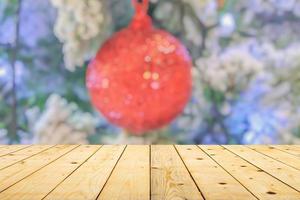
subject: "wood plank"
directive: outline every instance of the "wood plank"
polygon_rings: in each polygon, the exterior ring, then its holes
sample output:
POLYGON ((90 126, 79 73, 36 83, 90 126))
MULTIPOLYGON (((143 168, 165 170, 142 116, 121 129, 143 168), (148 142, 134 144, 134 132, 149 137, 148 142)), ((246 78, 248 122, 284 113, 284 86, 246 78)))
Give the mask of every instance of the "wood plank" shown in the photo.
POLYGON ((47 200, 62 200, 60 199, 69 200, 95 200, 102 189, 123 151, 124 151, 125 145, 105 145, 80 167, 69 177, 64 181, 53 191, 44 199, 47 200))
POLYGON ((243 159, 230 152, 223 147, 214 145, 201 145, 200 148, 208 154, 228 172, 243 185, 253 194, 259 199, 267 199, 265 200, 274 199, 280 199, 284 200, 289 199, 300 199, 300 193, 273 177, 266 173, 261 171, 261 170, 243 159))
POLYGON ((248 147, 256 151, 272 158, 283 163, 292 167, 296 169, 300 170, 300 159, 299 159, 293 155, 289 154, 285 152, 270 146, 260 145, 249 145, 248 147))
POLYGON ((24 200, 39 200, 46 196, 50 192, 61 182, 66 178, 83 163, 98 150, 101 146, 82 145, 63 156, 57 160, 36 172, 0 193, 0 199, 3 200, 13 199, 24 200))
POLYGON ((25 148, 27 148, 31 145, 9 145, 5 146, 6 147, 0 149, 0 157, 10 153, 12 153, 25 148))
POLYGON ((18 162, 34 155, 52 147, 52 145, 34 145, 27 148, 18 150, 18 151, 11 153, 8 154, 4 156, 0 157, 0 170, 2 169, 18 162))
POLYGON ((0 192, 6 189, 21 180, 30 175, 41 168, 52 162, 73 149, 79 145, 57 145, 38 154, 17 163, 7 168, 0 170, 0 192))
POLYGON ((283 151, 296 156, 300 158, 300 146, 298 145, 270 145, 275 148, 283 151))
POLYGON ((115 199, 124 200, 146 200, 150 199, 150 173, 149 146, 143 145, 131 145, 127 146, 123 154, 110 177, 107 182, 99 196, 97 200, 117 200, 115 199))
POLYGON ((275 160, 267 156, 257 152, 247 147, 239 145, 230 145, 226 146, 223 146, 227 149, 248 161, 249 162, 273 176, 277 178, 295 189, 300 192, 300 174, 299 170, 297 170, 289 166, 275 160))
POLYGON ((195 145, 177 145, 175 146, 186 165, 188 169, 201 191, 205 199, 232 199, 230 200, 239 199, 256 199, 251 193, 221 167, 206 154, 195 145))
POLYGON ((152 145, 151 148, 151 200, 159 200, 163 199, 167 200, 176 199, 181 199, 198 200, 203 199, 196 185, 190 175, 181 159, 177 153, 173 145, 152 145))
POLYGON ((4 148, 8 145, 0 145, 0 151, 3 147, 4 148))

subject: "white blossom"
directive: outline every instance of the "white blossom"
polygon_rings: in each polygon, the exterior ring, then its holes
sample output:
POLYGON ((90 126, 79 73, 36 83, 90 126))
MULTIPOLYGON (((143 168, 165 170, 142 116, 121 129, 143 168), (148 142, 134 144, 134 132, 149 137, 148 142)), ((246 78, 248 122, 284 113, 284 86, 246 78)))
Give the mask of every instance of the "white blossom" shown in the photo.
POLYGON ((205 100, 203 92, 204 91, 203 86, 199 80, 201 76, 201 75, 198 70, 194 67, 192 68, 193 86, 193 91, 191 99, 192 100, 188 103, 183 112, 184 114, 178 117, 176 121, 176 127, 178 128, 186 131, 187 129, 193 131, 197 130, 204 121, 205 115, 210 112, 208 111, 209 107, 208 102, 205 100), (187 113, 187 116, 183 115, 187 113))
POLYGON ((124 130, 123 130, 116 136, 109 136, 103 137, 103 138, 102 142, 105 144, 166 144, 175 143, 175 140, 170 139, 170 135, 169 135, 165 132, 154 132, 148 133, 142 136, 139 136, 133 135, 129 133, 124 130))
POLYGON ((82 112, 78 109, 77 105, 73 103, 69 103, 63 98, 56 94, 52 94, 48 99, 46 103, 46 107, 42 114, 38 118, 37 116, 36 107, 26 113, 29 121, 37 121, 32 125, 32 130, 35 135, 36 141, 38 143, 45 144, 54 144, 65 143, 69 144, 78 143, 83 144, 88 143, 87 137, 91 134, 95 132, 96 120, 91 114, 82 112))
POLYGON ((230 13, 227 13, 223 14, 220 18, 220 26, 218 30, 220 35, 224 37, 228 37, 229 36, 234 32, 236 28, 236 24, 234 16, 230 13))
POLYGON ((300 44, 295 44, 283 49, 277 49, 271 46, 265 49, 264 58, 265 65, 270 74, 271 74, 267 81, 267 83, 272 91, 267 94, 264 100, 267 104, 277 103, 283 99, 287 100, 291 105, 295 105, 297 106, 300 99, 300 44))
POLYGON ((63 44, 63 48, 65 64, 67 69, 74 71, 76 66, 82 66, 85 60, 90 59, 97 49, 98 48, 100 35, 103 33, 103 27, 106 20, 104 20, 103 2, 100 0, 51 0, 52 4, 57 8, 58 13, 57 18, 54 29, 54 32, 59 39, 63 44))
POLYGON ((262 102, 266 105, 277 107, 281 113, 278 114, 286 116, 289 119, 286 127, 282 128, 279 132, 279 136, 282 141, 286 143, 300 143, 299 139, 292 133, 296 130, 299 130, 300 126, 300 106, 299 108, 300 93, 300 44, 295 44, 283 49, 270 48, 266 51, 265 56, 265 62, 267 67, 269 71, 272 75, 268 80, 267 84, 269 84, 269 90, 266 94, 262 100, 262 102))
POLYGON ((300 2, 297 0, 253 0, 251 1, 245 1, 241 3, 244 3, 246 5, 248 10, 255 13, 264 13, 268 14, 272 13, 281 14, 284 12, 293 11, 298 4, 300 4, 300 2))
POLYGON ((219 55, 216 54, 211 56, 212 57, 198 59, 196 63, 200 71, 200 77, 205 85, 206 84, 213 89, 224 93, 229 92, 229 93, 240 92, 244 89, 246 89, 248 85, 263 69, 263 64, 251 56, 248 52, 233 48, 219 55))

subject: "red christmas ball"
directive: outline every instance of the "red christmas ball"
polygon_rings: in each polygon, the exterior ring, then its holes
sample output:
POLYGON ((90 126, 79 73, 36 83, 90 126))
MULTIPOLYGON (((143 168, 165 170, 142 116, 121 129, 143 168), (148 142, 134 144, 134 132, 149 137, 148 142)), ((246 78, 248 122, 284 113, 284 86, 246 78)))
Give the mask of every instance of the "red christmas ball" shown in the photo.
POLYGON ((191 59, 186 49, 177 39, 167 32, 153 28, 151 20, 145 11, 146 9, 145 4, 140 4, 136 3, 136 13, 132 22, 128 27, 115 34, 103 44, 102 48, 98 52, 96 56, 91 62, 88 67, 86 80, 86 84, 89 91, 92 103, 109 121, 126 129, 136 134, 141 134, 148 130, 155 129, 167 124, 177 116, 183 109, 189 98, 191 90, 191 59))

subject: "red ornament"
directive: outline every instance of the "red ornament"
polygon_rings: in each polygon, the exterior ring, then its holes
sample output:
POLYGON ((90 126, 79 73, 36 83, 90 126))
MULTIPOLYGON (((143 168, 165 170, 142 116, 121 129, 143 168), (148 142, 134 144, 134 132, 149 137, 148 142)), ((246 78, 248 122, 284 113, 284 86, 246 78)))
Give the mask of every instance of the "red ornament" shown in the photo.
POLYGON ((151 19, 147 14, 148 0, 140 2, 133 0, 136 10, 133 20, 130 25, 114 35, 104 43, 94 59, 90 63, 87 71, 86 84, 89 91, 92 103, 110 122, 125 128, 135 134, 141 134, 146 131, 160 127, 167 124, 181 112, 186 104, 189 98, 191 90, 191 59, 185 47, 174 37, 170 34, 162 30, 155 29, 152 25, 151 19))

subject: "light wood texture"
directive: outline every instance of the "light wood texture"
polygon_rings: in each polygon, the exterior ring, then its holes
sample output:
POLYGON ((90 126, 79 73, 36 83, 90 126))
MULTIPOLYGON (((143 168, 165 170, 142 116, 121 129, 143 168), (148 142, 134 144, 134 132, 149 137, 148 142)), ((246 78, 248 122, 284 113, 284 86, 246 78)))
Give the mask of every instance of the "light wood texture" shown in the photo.
POLYGON ((300 158, 300 145, 273 145, 271 146, 275 148, 283 151, 296 156, 300 158))
POLYGON ((276 160, 292 167, 296 169, 300 170, 300 157, 299 159, 295 159, 295 156, 270 146, 254 145, 253 145, 248 146, 248 147, 258 152, 268 156, 276 160))
POLYGON ((299 170, 293 168, 285 164, 260 153, 247 147, 239 145, 233 145, 229 146, 224 146, 231 151, 259 168, 264 171, 273 176, 297 190, 299 193, 300 191, 300 175, 299 170))
POLYGON ((25 179, 24 179, 0 193, 0 199, 3 200, 13 199, 24 200, 39 200, 45 197, 52 190, 62 181, 66 178, 84 162, 99 149, 99 146, 93 146, 83 145, 76 148, 70 152, 54 162, 52 164, 45 167, 25 179))
POLYGON ((123 151, 125 147, 123 144, 119 146, 104 146, 80 167, 67 179, 48 195, 45 199, 50 200, 62 200, 60 199, 69 200, 95 200, 106 182, 123 151))
POLYGON ((58 145, 54 147, 44 151, 39 154, 35 155, 17 163, 7 168, 0 170, 0 192, 1 192, 19 181, 23 179, 50 163, 67 153, 79 145, 58 145))
POLYGON ((98 200, 145 200, 150 199, 150 162, 149 155, 150 151, 149 146, 137 146, 133 145, 131 146, 127 146, 122 156, 106 184, 99 197, 98 200))
POLYGON ((249 192, 237 181, 223 169, 206 154, 202 151, 195 145, 175 145, 179 153, 186 165, 189 171, 206 199, 216 199, 220 200, 225 198, 234 200, 235 199, 257 199, 249 192))
POLYGON ((159 200, 163 199, 167 200, 176 199, 174 198, 183 199, 198 200, 203 199, 196 185, 190 176, 189 173, 182 162, 174 147, 169 145, 157 145, 151 147, 151 199, 155 200, 159 200))
POLYGON ((13 164, 17 162, 25 159, 43 151, 51 147, 51 145, 38 145, 34 146, 31 146, 27 148, 21 149, 15 152, 11 153, 5 155, 0 157, 0 169, 2 169, 13 164))
POLYGON ((12 153, 25 148, 29 147, 29 145, 13 145, 9 146, 4 147, 6 148, 1 148, 0 151, 0 156, 6 155, 7 154, 12 153))
POLYGON ((289 199, 300 199, 300 193, 273 177, 262 171, 258 168, 241 158, 230 152, 226 149, 220 146, 201 146, 201 148, 208 154, 213 156, 210 157, 214 160, 246 188, 259 199, 280 199, 284 200, 289 199))
POLYGON ((119 145, 68 145, 44 146, 34 145, 30 146, 19 145, 15 146, 0 146, 0 200, 12 199, 23 200, 115 200, 161 200, 202 200, 267 199, 300 200, 300 178, 299 161, 300 146, 278 145, 264 146, 252 145, 248 146, 236 145, 232 146, 206 145, 119 145))

